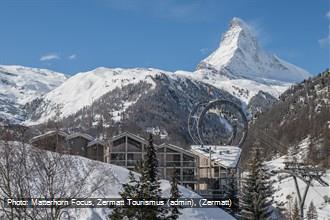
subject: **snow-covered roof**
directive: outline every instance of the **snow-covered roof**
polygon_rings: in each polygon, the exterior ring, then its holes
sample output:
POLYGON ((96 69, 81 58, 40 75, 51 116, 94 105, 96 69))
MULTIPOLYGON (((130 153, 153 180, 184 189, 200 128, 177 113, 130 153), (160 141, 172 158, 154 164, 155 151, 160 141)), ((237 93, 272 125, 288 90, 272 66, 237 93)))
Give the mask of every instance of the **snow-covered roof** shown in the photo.
POLYGON ((241 150, 239 147, 235 146, 228 146, 208 145, 203 145, 205 146, 197 145, 192 145, 191 148, 192 152, 195 152, 209 158, 210 156, 210 149, 211 151, 211 160, 225 167, 230 168, 236 167, 240 158, 241 150))
POLYGON ((78 137, 82 137, 90 141, 94 140, 94 137, 91 136, 87 134, 78 132, 76 133, 74 133, 67 136, 67 140, 68 140, 78 137))
POLYGON ((90 141, 87 146, 88 147, 98 144, 104 146, 106 145, 104 142, 98 139, 93 139, 95 140, 90 141))
POLYGON ((62 131, 51 130, 51 131, 46 132, 40 135, 34 137, 29 141, 32 142, 38 140, 44 137, 53 136, 51 135, 57 134, 64 137, 66 137, 69 135, 66 132, 62 131))

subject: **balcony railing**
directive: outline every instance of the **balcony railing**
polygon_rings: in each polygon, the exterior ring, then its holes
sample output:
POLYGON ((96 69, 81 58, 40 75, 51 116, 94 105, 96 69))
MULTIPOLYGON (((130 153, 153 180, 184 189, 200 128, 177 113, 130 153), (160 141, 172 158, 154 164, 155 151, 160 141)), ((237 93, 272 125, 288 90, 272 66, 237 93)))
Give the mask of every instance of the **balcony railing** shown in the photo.
POLYGON ((167 161, 166 163, 166 167, 180 167, 181 166, 181 162, 179 161, 167 161))
POLYGON ((134 166, 139 162, 137 161, 142 161, 140 160, 127 160, 127 166, 134 166))
POLYGON ((110 160, 110 163, 115 165, 122 166, 126 166, 126 161, 124 160, 112 160, 114 159, 110 160))
POLYGON ((195 175, 182 175, 182 181, 197 181, 197 179, 195 175))
POLYGON ((164 161, 160 161, 162 162, 159 162, 159 166, 164 167, 166 165, 166 167, 195 167, 196 165, 196 163, 191 161, 166 161, 166 163, 164 161))
POLYGON ((182 164, 183 167, 195 167, 196 165, 197 164, 193 161, 183 161, 182 164))

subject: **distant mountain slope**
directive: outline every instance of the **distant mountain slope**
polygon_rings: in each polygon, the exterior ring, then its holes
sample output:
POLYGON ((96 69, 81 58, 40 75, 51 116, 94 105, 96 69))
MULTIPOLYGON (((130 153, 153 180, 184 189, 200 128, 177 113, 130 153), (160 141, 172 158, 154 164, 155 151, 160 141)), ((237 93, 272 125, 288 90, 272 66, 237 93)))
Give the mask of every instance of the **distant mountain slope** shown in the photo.
POLYGON ((161 132, 170 137, 171 143, 175 143, 184 145, 190 142, 187 130, 187 124, 189 113, 193 106, 197 103, 218 98, 230 100, 241 106, 241 101, 225 91, 199 81, 188 78, 163 71, 154 69, 111 69, 103 68, 88 72, 79 74, 71 78, 57 88, 40 99, 35 101, 35 105, 31 102, 30 119, 25 123, 29 125, 43 123, 54 117, 56 113, 56 109, 60 106, 61 116, 65 118, 63 121, 64 127, 71 128, 78 128, 92 132, 93 129, 98 135, 118 130, 119 126, 129 131, 136 133, 141 134, 153 128, 159 128, 161 132), (94 130, 100 129, 102 127, 103 132, 94 130))
MULTIPOLYGON (((306 159, 308 163, 318 164, 327 168, 330 168, 330 80, 330 72, 327 71, 311 79, 292 86, 280 96, 280 100, 275 103, 269 110, 260 115, 250 129, 248 138, 245 146, 253 146, 262 139, 266 150, 268 158, 278 154, 282 155, 286 154, 289 148, 297 145, 306 138, 310 138, 309 153, 306 159)), ((243 157, 248 156, 249 148, 243 149, 243 157)))
POLYGON ((24 120, 24 110, 22 109, 23 105, 44 94, 50 91, 58 86, 64 82, 68 78, 63 74, 59 73, 49 70, 44 69, 32 68, 20 66, 10 66, 0 65, 0 121, 5 121, 18 122, 24 120))

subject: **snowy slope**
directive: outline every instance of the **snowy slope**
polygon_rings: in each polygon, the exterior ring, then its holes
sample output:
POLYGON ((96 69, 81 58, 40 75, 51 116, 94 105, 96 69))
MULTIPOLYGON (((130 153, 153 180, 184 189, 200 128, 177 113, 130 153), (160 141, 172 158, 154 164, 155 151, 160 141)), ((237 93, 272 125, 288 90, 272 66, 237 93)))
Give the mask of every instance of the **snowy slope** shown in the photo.
MULTIPOLYGON (((318 219, 323 220, 328 220, 330 217, 330 202, 326 203, 324 200, 324 196, 330 197, 330 188, 322 185, 316 181, 313 181, 309 189, 306 199, 304 207, 305 216, 311 201, 313 202, 317 210, 318 215, 318 219)), ((273 186, 275 190, 274 199, 279 202, 281 201, 286 204, 285 207, 288 208, 288 202, 287 197, 288 195, 292 196, 293 200, 298 199, 293 178, 285 174, 278 174, 273 177, 275 181, 273 186)), ((305 138, 298 146, 298 150, 293 148, 289 150, 289 155, 284 156, 276 158, 270 161, 266 162, 266 164, 270 170, 279 170, 284 168, 284 164, 283 162, 289 158, 295 157, 298 161, 302 161, 307 157, 309 138, 305 138)), ((300 192, 302 195, 306 187, 306 185, 302 180, 298 179, 298 183, 300 188, 300 192)), ((325 175, 322 179, 330 185, 330 170, 327 170, 325 175)))
MULTIPOLYGON (((107 112, 101 114, 111 114, 113 122, 118 122, 122 114, 141 100, 148 101, 150 106, 154 104, 157 100, 153 100, 149 95, 154 91, 153 96, 160 95, 158 101, 164 97, 168 93, 168 100, 164 100, 164 104, 171 105, 171 102, 179 102, 178 98, 182 99, 180 103, 172 104, 174 106, 166 106, 175 112, 173 108, 178 108, 178 104, 182 105, 188 103, 184 107, 188 113, 191 102, 198 102, 198 100, 190 100, 197 96, 207 96, 206 88, 210 86, 196 79, 189 79, 185 76, 172 73, 156 69, 149 69, 137 68, 129 69, 113 68, 115 69, 101 67, 88 72, 78 73, 69 79, 57 88, 46 94, 42 97, 42 101, 34 111, 33 116, 24 124, 31 125, 41 123, 46 121, 54 117, 56 107, 59 106, 61 110, 61 117, 66 117, 78 113, 84 108, 90 112, 93 103, 93 111, 98 111, 107 112), (112 102, 110 106, 105 107, 104 102, 112 102), (106 101, 104 95, 111 99, 106 101), (99 106, 103 106, 101 110, 99 106), (164 91, 159 90, 164 89, 164 91)), ((223 96, 230 100, 235 99, 228 93, 215 88, 214 96, 218 97, 223 96)))
MULTIPOLYGON (((90 187, 100 181, 102 182, 102 186, 89 197, 92 198, 120 198, 119 192, 121 192, 123 184, 128 182, 128 178, 129 170, 122 167, 87 159, 79 156, 66 155, 65 157, 71 158, 75 167, 71 167, 69 175, 73 182, 76 176, 80 176, 84 177, 88 171, 90 174, 87 179, 91 186, 90 187), (90 173, 90 167, 94 167, 90 173), (78 172, 80 173, 73 173, 78 172)), ((230 220, 234 218, 219 208, 188 208, 181 210, 182 214, 179 219, 186 220, 214 220, 219 219, 230 220)), ((92 220, 99 219, 106 219, 111 210, 110 209, 96 208, 91 209, 87 208, 80 209, 68 209, 70 216, 76 219, 92 220)), ((165 198, 169 198, 171 185, 167 180, 161 180, 161 184, 162 194, 165 198)), ((200 196, 184 187, 180 186, 178 187, 184 197, 189 198, 200 198, 200 196)), ((20 142, 10 142, 11 146, 21 147, 20 142)), ((0 153, 3 149, 3 142, 0 141, 0 153)), ((33 147, 26 145, 27 149, 31 150, 33 147)), ((50 154, 56 154, 52 152, 47 152, 50 154)), ((85 189, 89 189, 89 186, 86 186, 85 189)), ((83 192, 83 194, 87 194, 89 192, 83 192)), ((139 174, 135 174, 137 178, 139 174)), ((41 197, 37 195, 34 197, 41 197)), ((1 217, 1 211, 0 213, 0 219, 1 217)))
MULTIPOLYGON (((142 69, 138 68, 134 69, 125 69, 117 68, 113 69, 101 67, 91 71, 79 73, 73 76, 60 86, 47 94, 43 97, 44 101, 43 105, 36 110, 40 111, 41 117, 36 121, 27 121, 26 124, 35 124, 46 121, 48 119, 52 118, 55 114, 54 110, 56 106, 60 106, 61 110, 61 116, 64 117, 75 113, 84 107, 89 106, 96 100, 106 93, 118 88, 131 84, 136 84, 143 81, 150 84, 150 90, 154 89, 155 84, 152 78, 155 75, 162 72, 161 70, 151 69, 142 69)), ((126 108, 133 103, 127 103, 126 108)))
POLYGON ((20 66, 8 66, 0 65, 0 101, 1 105, 0 110, 0 118, 5 118, 9 120, 15 121, 19 121, 23 119, 22 105, 23 105, 44 94, 55 88, 64 82, 67 78, 65 75, 49 70, 44 69, 32 68, 20 66))
POLYGON ((223 35, 219 48, 206 58, 198 65, 198 69, 202 69, 209 68, 215 70, 220 73, 233 78, 249 78, 255 80, 271 79, 286 82, 298 82, 310 76, 308 72, 273 55, 266 53, 259 45, 253 32, 249 26, 242 20, 238 18, 233 18, 230 24, 229 30, 223 35))
POLYGON ((284 92, 291 84, 286 82, 282 82, 267 80, 269 81, 264 83, 256 81, 250 79, 240 78, 235 78, 235 79, 227 77, 227 76, 212 72, 213 71, 206 69, 198 70, 193 73, 185 71, 176 71, 175 73, 178 75, 184 76, 207 83, 216 87, 224 90, 228 92, 238 98, 247 105, 251 98, 258 94, 259 91, 263 91, 269 93, 274 97, 278 98, 280 94, 284 92))

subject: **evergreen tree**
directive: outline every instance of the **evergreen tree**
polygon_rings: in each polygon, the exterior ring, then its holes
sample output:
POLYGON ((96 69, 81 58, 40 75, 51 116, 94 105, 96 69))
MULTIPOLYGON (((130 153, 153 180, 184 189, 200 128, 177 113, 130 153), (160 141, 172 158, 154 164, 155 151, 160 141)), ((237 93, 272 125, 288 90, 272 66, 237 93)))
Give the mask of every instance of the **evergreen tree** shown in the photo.
POLYGON ((286 196, 287 203, 286 212, 285 210, 285 215, 286 219, 291 220, 292 220, 293 210, 293 199, 291 195, 290 194, 286 196))
POLYGON ((292 220, 300 220, 300 213, 299 215, 300 212, 299 211, 297 199, 295 199, 295 200, 292 216, 292 220))
MULTIPOLYGON (((127 184, 123 184, 123 190, 120 194, 121 198, 125 200, 126 199, 130 198, 131 199, 138 199, 139 195, 139 190, 140 186, 139 181, 138 182, 131 171, 129 173, 129 181, 127 184)), ((126 208, 122 207, 115 207, 110 215, 110 219, 113 220, 121 220, 125 218, 128 219, 136 219, 138 215, 139 217, 139 211, 141 211, 137 208, 131 207, 126 208)))
POLYGON ((246 219, 261 220, 270 219, 272 212, 271 206, 273 202, 272 195, 273 191, 270 180, 270 176, 262 161, 261 162, 260 149, 256 147, 253 151, 253 156, 250 160, 248 166, 249 170, 247 175, 243 180, 243 184, 242 193, 240 197, 241 213, 242 219, 246 219))
MULTIPOLYGON (((181 194, 178 188, 178 181, 177 174, 173 175, 171 183, 171 194, 170 199, 173 200, 179 199, 181 196, 181 194)), ((170 207, 169 208, 169 212, 166 219, 173 220, 175 220, 179 218, 179 216, 181 213, 179 209, 182 209, 182 207, 176 206, 172 206, 170 207)))
MULTIPOLYGON (((158 160, 156 154, 156 150, 153 144, 153 138, 151 133, 148 140, 148 145, 146 151, 146 157, 143 164, 142 168, 141 179, 140 178, 141 184, 141 198, 145 198, 151 200, 156 201, 161 199, 161 194, 160 183, 158 175, 158 160)), ((164 215, 165 211, 163 207, 155 206, 149 206, 147 207, 143 207, 143 217, 146 219, 158 219, 164 215)))
POLYGON ((236 180, 237 180, 234 173, 233 172, 230 176, 228 183, 225 188, 225 197, 231 199, 232 203, 232 206, 224 209, 224 210, 233 216, 235 216, 238 212, 239 201, 238 196, 238 189, 236 180))
POLYGON ((316 207, 314 206, 313 201, 312 201, 309 206, 307 213, 307 220, 317 220, 318 218, 316 207))

